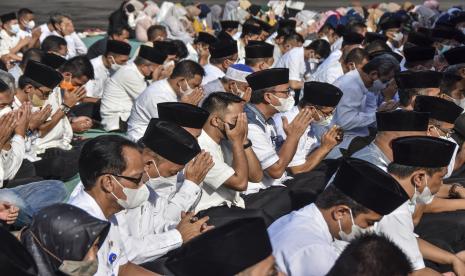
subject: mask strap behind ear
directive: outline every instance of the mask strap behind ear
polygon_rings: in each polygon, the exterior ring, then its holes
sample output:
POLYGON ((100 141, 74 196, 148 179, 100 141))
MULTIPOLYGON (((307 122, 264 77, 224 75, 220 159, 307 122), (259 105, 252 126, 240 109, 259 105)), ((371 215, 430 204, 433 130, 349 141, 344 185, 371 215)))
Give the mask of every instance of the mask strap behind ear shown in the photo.
POLYGON ((157 166, 155 161, 153 159, 151 160, 150 160, 154 165, 159 177, 162 177, 157 166))

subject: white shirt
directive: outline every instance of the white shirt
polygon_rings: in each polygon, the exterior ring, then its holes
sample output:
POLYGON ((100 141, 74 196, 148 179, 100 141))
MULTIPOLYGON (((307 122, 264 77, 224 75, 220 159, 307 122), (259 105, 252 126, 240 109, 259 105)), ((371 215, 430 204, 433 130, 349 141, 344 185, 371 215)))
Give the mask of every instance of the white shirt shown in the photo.
POLYGON ((131 62, 121 68, 114 74, 108 80, 105 84, 102 97, 100 110, 102 119, 102 125, 106 131, 116 130, 119 129, 119 120, 126 121, 128 120, 133 104, 138 96, 144 91, 147 86, 144 76, 135 64, 131 62))
POLYGON ((13 179, 21 166, 22 162, 25 157, 25 140, 22 136, 15 134, 10 141, 11 147, 8 151, 2 149, 0 154, 2 163, 3 172, 3 176, 0 180, 0 189, 3 185, 3 180, 9 180, 13 179))
POLYGON ((86 87, 87 96, 97 98, 101 98, 102 96, 105 83, 110 77, 110 69, 106 68, 103 62, 104 57, 101 55, 91 60, 92 65, 94 70, 94 79, 87 82, 85 87, 86 87))
POLYGON ((1 29, 0 32, 0 56, 5 55, 10 53, 10 49, 16 47, 20 40, 20 39, 17 35, 13 35, 11 36, 3 29, 1 29))
MULTIPOLYGON (((157 104, 165 102, 177 102, 178 100, 176 93, 168 82, 168 78, 151 83, 137 98, 132 108, 128 121, 128 131, 127 135, 133 140, 136 141, 143 136, 149 123, 152 118, 158 118, 158 113, 157 104)), ((120 69, 117 73, 122 70, 120 69)))
POLYGON ((17 34, 17 36, 21 39, 25 38, 26 37, 32 37, 32 30, 23 30, 21 28, 17 34))
POLYGON ((334 245, 333 239, 331 235, 327 224, 318 208, 313 203, 276 220, 268 229, 269 234, 273 249, 273 255, 280 270, 291 276, 322 276, 327 274, 339 256, 339 254, 334 245))
POLYGON ((225 181, 235 174, 234 170, 230 165, 225 162, 221 146, 214 141, 204 130, 198 138, 198 143, 202 149, 211 154, 214 164, 214 165, 207 174, 202 185, 202 192, 200 200, 195 209, 196 214, 200 210, 205 210, 211 207, 226 205, 230 207, 231 205, 243 208, 245 208, 244 200, 240 197, 240 193, 223 185, 225 181))
MULTIPOLYGON (((67 116, 63 116, 60 120, 55 126, 52 130, 43 137, 36 139, 32 147, 36 154, 40 154, 44 152, 49 148, 60 148, 64 150, 69 150, 72 148, 71 143, 73 136, 73 132, 72 127, 69 120, 67 116)), ((46 103, 50 104, 52 108, 52 114, 55 114, 60 108, 63 101, 60 88, 56 87, 50 95, 46 103)))
POLYGON ((9 73, 14 77, 15 81, 15 84, 17 88, 18 86, 18 81, 20 76, 23 75, 23 71, 22 70, 19 66, 19 64, 15 64, 15 66, 11 68, 8 72, 9 73))
POLYGON ((420 251, 416 235, 414 233, 414 225, 411 212, 408 206, 410 201, 407 201, 391 213, 383 217, 379 222, 375 224, 375 229, 378 234, 383 234, 401 248, 404 253, 408 256, 413 266, 413 271, 425 268, 423 257, 420 251))
MULTIPOLYGON (((298 144, 296 152, 292 160, 287 167, 292 167, 301 165, 305 163, 308 155, 309 154, 320 145, 315 133, 313 133, 311 125, 309 125, 304 133, 300 138, 298 144)), ((278 113, 273 117, 277 130, 278 134, 282 136, 284 140, 287 137, 282 125, 282 121, 281 117, 285 116, 290 124, 299 113, 299 108, 295 105, 290 111, 283 113, 278 113)))
POLYGON ((331 51, 333 52, 337 50, 340 50, 342 48, 343 38, 344 37, 341 37, 337 39, 331 46, 331 51))
POLYGON ((128 258, 133 263, 140 264, 154 260, 164 255, 169 251, 181 246, 183 242, 181 233, 175 228, 181 219, 181 211, 187 212, 195 202, 200 192, 200 188, 193 182, 186 180, 178 192, 175 193, 173 197, 169 199, 159 196, 152 188, 148 187, 150 194, 149 199, 140 206, 136 208, 123 210, 115 215, 118 221, 118 228, 124 244, 128 258))
POLYGON ((240 35, 239 32, 235 34, 236 35, 232 37, 236 40, 237 40, 238 56, 239 59, 245 59, 246 56, 245 51, 245 45, 240 37, 241 33, 240 35), (239 35, 239 37, 235 37, 238 33, 239 35))
POLYGON ((39 38, 40 43, 42 43, 45 38, 51 35, 54 35, 52 31, 49 29, 47 24, 45 23, 39 26, 39 27, 41 31, 41 34, 39 38))
MULTIPOLYGON (((272 178, 265 170, 280 160, 277 153, 278 147, 276 143, 279 136, 276 130, 272 124, 263 121, 263 118, 258 118, 263 115, 254 114, 253 119, 260 122, 263 128, 259 125, 251 122, 248 114, 248 137, 252 142, 252 148, 258 159, 264 172, 264 176, 261 183, 249 183, 247 193, 251 193, 258 192, 259 189, 264 189, 273 186, 281 186, 286 179, 288 179, 286 171, 279 179, 272 178)), ((247 104, 246 109, 256 108, 253 105, 247 104)))
POLYGON ((82 209, 98 219, 111 222, 111 224, 109 232, 105 240, 98 251, 98 269, 95 275, 98 276, 118 275, 120 266, 126 264, 128 261, 123 242, 118 229, 118 223, 115 217, 113 216, 108 219, 105 217, 102 210, 93 197, 83 190, 81 190, 75 197, 70 199, 68 203, 82 209))
POLYGON ((334 118, 334 122, 343 128, 344 132, 344 141, 347 137, 354 136, 366 136, 369 134, 368 127, 375 124, 376 120, 376 112, 377 108, 376 95, 368 90, 365 86, 357 69, 349 72, 337 80, 334 85, 343 91, 343 95, 335 110, 334 118))
POLYGON ((303 81, 303 79, 306 69, 305 65, 304 52, 304 47, 296 47, 287 52, 283 55, 281 57, 275 67, 278 68, 289 68, 289 80, 299 81, 303 81))
POLYGON ((342 51, 340 50, 335 50, 319 65, 317 69, 314 73, 313 76, 317 76, 324 73, 334 62, 335 60, 339 60, 340 59, 342 55, 342 51))
POLYGON ((377 166, 381 169, 387 172, 387 168, 389 164, 391 162, 378 146, 373 142, 368 145, 352 155, 353 158, 357 158, 371 163, 377 166))
POLYGON ((334 83, 337 79, 344 75, 343 69, 341 64, 338 60, 334 60, 333 63, 329 64, 326 70, 316 71, 318 72, 312 75, 312 79, 315 81, 328 83, 330 84, 334 83))
POLYGON ((225 76, 225 73, 220 69, 216 66, 211 64, 207 64, 203 67, 205 71, 205 75, 202 80, 202 85, 208 84, 210 82, 216 80, 225 76))
POLYGON ((281 50, 278 45, 274 45, 273 55, 274 61, 272 66, 271 67, 271 68, 275 68, 278 62, 282 56, 282 54, 281 50))

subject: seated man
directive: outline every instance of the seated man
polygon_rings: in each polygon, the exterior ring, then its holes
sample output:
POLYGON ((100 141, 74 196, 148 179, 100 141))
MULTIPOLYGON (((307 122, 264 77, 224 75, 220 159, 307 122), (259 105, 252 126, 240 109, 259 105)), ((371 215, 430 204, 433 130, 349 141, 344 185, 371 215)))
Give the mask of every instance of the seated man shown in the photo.
MULTIPOLYGON (((69 203, 82 209, 97 218, 111 223, 110 229, 106 239, 102 243, 98 252, 98 269, 96 275, 157 275, 143 268, 128 261, 128 257, 118 226, 118 222, 114 214, 124 210, 138 207, 149 198, 150 192, 142 181, 144 174, 144 167, 141 154, 136 144, 118 135, 99 136, 89 141, 84 145, 79 161, 79 173, 85 189, 80 191, 76 197, 71 199, 69 203)), ((200 231, 201 225, 195 228, 200 231)))
POLYGON ((114 74, 110 78, 105 84, 102 97, 100 110, 103 128, 107 131, 118 131, 125 132, 127 128, 127 121, 134 103, 138 97, 147 87, 146 77, 150 79, 159 66, 163 65, 167 57, 166 54, 162 53, 151 47, 142 45, 139 54, 134 61, 123 66, 114 74))
POLYGON ((221 41, 211 45, 209 49, 210 53, 210 58, 209 63, 204 66, 205 73, 205 77, 202 81, 202 85, 205 85, 220 78, 224 77, 226 71, 228 67, 237 62, 238 57, 237 53, 237 46, 235 42, 221 41))
POLYGON ((131 29, 130 31, 129 27, 123 26, 119 26, 117 27, 109 28, 107 36, 97 41, 89 47, 87 54, 88 59, 93 59, 99 56, 104 54, 106 50, 106 45, 109 40, 112 40, 124 42, 128 43, 129 36, 131 29))
POLYGON ((279 217, 291 211, 286 189, 280 187, 276 192, 271 189, 259 192, 253 196, 243 196, 239 194, 247 190, 248 182, 260 182, 263 176, 259 161, 252 149, 252 144, 247 137, 247 121, 246 116, 243 112, 243 100, 236 96, 228 93, 220 92, 209 95, 202 105, 210 114, 208 119, 199 138, 200 147, 206 151, 212 154, 214 165, 207 175, 202 186, 202 196, 195 207, 195 211, 199 217, 209 216, 213 225, 218 226, 243 216, 263 216, 267 225, 279 217))
POLYGON ((89 81, 86 85, 87 98, 83 100, 86 102, 96 102, 101 99, 106 81, 120 68, 126 64, 129 58, 129 55, 131 51, 131 46, 127 43, 115 40, 110 40, 107 44, 106 50, 104 54, 93 59, 91 61, 94 71, 95 76, 93 80, 89 81))
POLYGON ((417 96, 421 95, 426 96, 440 96, 440 84, 443 77, 443 73, 432 71, 405 71, 398 74, 395 78, 398 89, 400 108, 407 110, 412 110, 415 104, 415 100, 417 96))
POLYGON ((372 231, 374 224, 403 204, 409 198, 397 181, 387 173, 375 166, 363 160, 349 158, 343 160, 331 185, 320 194, 315 202, 297 211, 291 213, 275 221, 268 229, 273 247, 273 254, 276 258, 279 269, 289 275, 325 275, 332 267, 348 242, 362 234, 372 231))
POLYGON ((415 71, 434 70, 433 62, 436 51, 435 47, 427 46, 411 46, 409 47, 405 47, 404 51, 405 61, 405 70, 415 71))
POLYGON ((63 58, 67 58, 68 56, 68 52, 67 43, 65 39, 59 36, 51 35, 46 38, 45 38, 41 44, 41 50, 45 53, 51 53, 59 56, 63 58))
POLYGON ((376 111, 388 110, 393 108, 387 105, 378 107, 376 94, 387 87, 388 83, 394 79, 395 73, 399 71, 399 63, 393 56, 386 54, 382 54, 372 59, 360 69, 351 71, 338 79, 334 84, 337 87, 344 93, 337 107, 334 116, 333 123, 341 127, 344 131, 344 140, 339 146, 334 148, 327 158, 336 159, 341 156, 340 149, 347 149, 354 137, 361 136, 369 136, 369 128, 374 125, 376 117, 376 111))
POLYGON ((168 258, 166 265, 171 273, 177 276, 229 275, 271 275, 282 276, 284 275, 276 270, 275 259, 272 254, 272 249, 266 229, 265 225, 260 218, 244 218, 211 230, 189 243, 184 245, 177 251, 168 258))
MULTIPOLYGON (((26 67, 24 75, 19 78, 20 88, 17 93, 14 103, 14 108, 18 110, 21 106, 30 102, 33 107, 34 116, 29 125, 30 129, 27 139, 28 145, 26 152, 27 159, 33 163, 38 176, 48 179, 60 179, 64 180, 73 177, 77 172, 77 162, 76 160, 79 155, 79 144, 75 147, 71 144, 73 136, 73 132, 70 120, 67 116, 70 110, 85 94, 85 91, 77 89, 73 91, 67 90, 62 94, 58 86, 63 79, 63 75, 52 68, 40 63, 31 60, 26 67)), ((74 60, 69 60, 70 64, 74 64, 74 60)))
MULTIPOLYGON (((145 173, 143 178, 147 180, 146 184, 150 193, 149 198, 138 207, 116 214, 119 232, 122 237, 129 261, 139 264, 150 262, 156 259, 198 235, 207 228, 198 231, 193 224, 185 219, 182 213, 190 210, 200 195, 200 185, 207 173, 213 165, 212 159, 209 153, 202 152, 195 138, 185 130, 173 123, 154 118, 150 123, 144 136, 139 142, 143 149, 142 154, 145 173), (161 175, 171 174, 175 175, 185 168, 185 178, 180 189, 165 197, 160 197, 156 189, 162 186, 171 184, 161 175), (137 220, 141 223, 132 223, 137 220)), ((197 223, 203 224, 209 218, 205 218, 197 223)), ((146 268, 152 267, 147 263, 146 268)))
POLYGON ((29 45, 30 37, 19 38, 18 34, 20 31, 20 29, 17 18, 16 13, 12 12, 0 16, 0 20, 2 23, 2 27, 0 30, 0 56, 8 56, 10 61, 21 61, 23 55, 19 52, 25 47, 29 45))
POLYGON ((180 102, 189 103, 193 105, 198 105, 204 95, 200 85, 205 74, 203 69, 198 63, 188 60, 177 63, 170 77, 154 82, 148 86, 136 100, 130 114, 128 121, 128 135, 132 140, 136 141, 142 137, 146 129, 149 122, 152 118, 158 118, 157 104, 165 102, 180 102))
POLYGON ((414 233, 414 222, 412 216, 417 204, 428 204, 439 190, 448 165, 456 148, 454 143, 433 137, 419 136, 396 138, 392 141, 393 157, 393 162, 388 165, 388 172, 397 180, 408 195, 410 199, 390 214, 385 216, 376 226, 376 231, 387 236, 408 255, 414 271, 412 275, 423 275, 426 273, 432 273, 431 269, 426 268, 423 259, 431 261, 438 264, 448 264, 452 265, 454 271, 459 274, 465 269, 465 263, 452 253, 435 246, 424 240, 414 233))
POLYGON ((209 63, 210 52, 209 47, 214 44, 218 42, 218 39, 213 35, 206 32, 199 32, 196 38, 194 39, 193 44, 189 43, 188 42, 186 46, 188 50, 189 54, 188 59, 197 62, 202 66, 204 66, 209 63))
POLYGON ((289 123, 287 119, 283 119, 283 128, 287 135, 287 139, 284 141, 277 131, 273 120, 270 120, 274 115, 280 112, 286 112, 292 109, 294 105, 294 99, 289 89, 289 74, 288 69, 282 68, 274 68, 252 73, 246 79, 252 89, 252 94, 250 102, 246 105, 244 110, 247 115, 248 127, 248 131, 247 135, 252 144, 252 148, 261 164, 261 168, 264 172, 263 180, 259 183, 249 183, 247 192, 250 193, 273 186, 280 186, 287 179, 287 175, 286 171, 295 154, 300 138, 306 130, 312 119, 312 111, 306 109, 302 109, 293 121, 289 123))
POLYGON ((245 48, 245 58, 244 63, 251 68, 253 72, 261 71, 262 70, 269 69, 274 63, 273 52, 274 54, 274 49, 273 45, 265 42, 259 41, 250 41, 248 45, 245 48))
POLYGON ((38 61, 36 62, 41 62, 41 61, 43 57, 43 53, 40 49, 34 48, 32 48, 27 50, 24 54, 22 59, 20 63, 18 63, 12 68, 8 71, 15 79, 15 84, 17 87, 19 78, 23 73, 27 63, 31 60, 38 61))

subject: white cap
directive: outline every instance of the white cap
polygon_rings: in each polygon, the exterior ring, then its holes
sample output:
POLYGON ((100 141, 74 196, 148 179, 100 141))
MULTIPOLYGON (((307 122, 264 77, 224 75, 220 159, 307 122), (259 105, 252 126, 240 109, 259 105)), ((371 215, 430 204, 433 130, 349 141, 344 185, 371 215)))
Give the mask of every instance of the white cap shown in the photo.
POLYGON ((230 66, 229 66, 226 72, 225 77, 227 79, 246 83, 246 77, 252 73, 253 73, 253 71, 249 66, 242 64, 234 64, 230 66))

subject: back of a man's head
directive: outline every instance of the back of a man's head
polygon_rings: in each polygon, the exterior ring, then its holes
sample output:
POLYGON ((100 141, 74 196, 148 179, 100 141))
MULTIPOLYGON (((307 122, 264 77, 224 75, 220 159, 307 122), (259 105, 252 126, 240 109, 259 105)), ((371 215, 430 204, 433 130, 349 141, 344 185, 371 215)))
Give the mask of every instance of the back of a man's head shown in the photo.
POLYGON ((62 46, 67 46, 67 43, 65 39, 61 37, 53 35, 46 37, 43 41, 41 45, 41 48, 44 53, 51 52, 59 52, 62 46))
POLYGON ((127 165, 123 150, 126 148, 138 149, 137 145, 131 141, 119 135, 105 135, 87 141, 83 147, 79 159, 79 172, 82 183, 87 190, 93 188, 98 177, 103 174, 108 173, 118 175, 122 173, 126 169, 127 165))
POLYGON ((195 76, 196 75, 205 76, 205 72, 202 66, 196 62, 189 60, 184 60, 176 64, 170 77, 172 79, 178 78, 181 77, 188 79, 194 78, 195 76))
POLYGON ((391 72, 395 73, 399 71, 400 67, 399 63, 392 55, 388 54, 384 54, 377 56, 370 60, 368 63, 363 66, 362 70, 367 74, 372 73, 370 72, 377 71, 378 73, 378 77, 382 76, 386 76, 390 74, 391 72))
POLYGON ((384 236, 370 235, 365 235, 351 242, 345 249, 327 275, 328 276, 370 276, 374 275, 379 276, 406 276, 412 272, 412 266, 408 258, 398 246, 384 236))
POLYGON ((67 72, 72 74, 73 78, 81 78, 82 76, 86 76, 89 80, 94 78, 94 72, 92 64, 86 56, 77 56, 67 60, 61 67, 60 65, 59 71, 63 73, 67 72))
POLYGON ((211 93, 204 101, 202 105, 202 109, 203 108, 206 110, 211 114, 216 114, 225 112, 229 105, 233 104, 234 103, 241 103, 245 100, 231 93, 223 92, 214 92, 216 93, 211 93))

